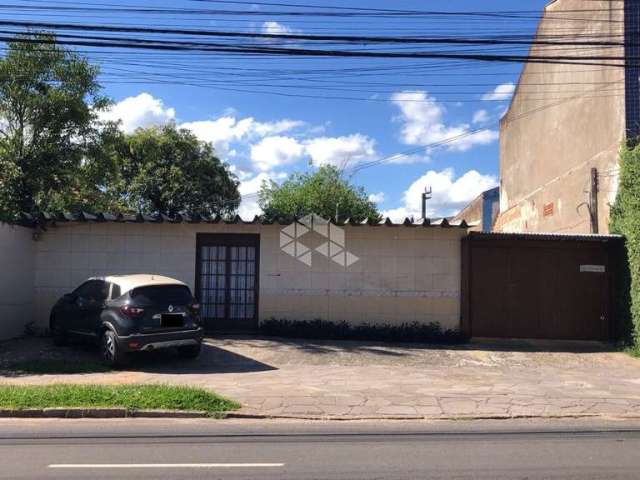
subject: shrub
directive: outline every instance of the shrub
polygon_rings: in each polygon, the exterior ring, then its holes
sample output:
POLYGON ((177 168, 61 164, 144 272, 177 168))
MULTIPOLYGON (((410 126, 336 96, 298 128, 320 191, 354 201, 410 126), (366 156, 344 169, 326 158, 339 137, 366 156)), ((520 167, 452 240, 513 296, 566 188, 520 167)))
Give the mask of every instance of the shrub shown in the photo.
POLYGON ((625 251, 621 253, 618 263, 621 267, 616 279, 618 293, 616 299, 618 324, 620 328, 619 335, 626 343, 637 345, 640 337, 640 144, 622 146, 620 160, 620 182, 616 201, 611 211, 610 230, 625 237, 625 251))
POLYGON ((335 322, 320 320, 304 321, 281 320, 273 318, 260 323, 260 333, 271 336, 298 338, 342 340, 367 340, 413 342, 451 343, 460 343, 467 340, 459 330, 443 330, 438 323, 425 324, 417 322, 398 325, 373 325, 365 323, 357 325, 351 325, 346 322, 335 322))

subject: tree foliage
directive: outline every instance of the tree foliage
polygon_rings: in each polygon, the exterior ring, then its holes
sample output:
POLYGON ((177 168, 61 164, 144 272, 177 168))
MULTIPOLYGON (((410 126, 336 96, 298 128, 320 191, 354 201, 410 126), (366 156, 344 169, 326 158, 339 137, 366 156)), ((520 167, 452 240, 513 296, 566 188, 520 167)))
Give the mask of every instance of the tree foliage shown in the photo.
POLYGON ((620 332, 637 346, 640 339, 640 143, 633 146, 623 146, 621 153, 620 166, 621 170, 619 188, 616 200, 611 212, 611 231, 625 236, 626 257, 620 263, 623 268, 616 280, 621 288, 626 282, 629 289, 620 289, 618 302, 622 308, 618 308, 619 323, 627 326, 627 332, 620 332))
POLYGON ((324 166, 312 173, 295 173, 280 185, 272 181, 263 184, 259 194, 259 204, 268 220, 287 219, 304 216, 313 213, 327 219, 335 219, 337 214, 338 220, 352 219, 358 221, 362 221, 368 218, 378 219, 380 215, 374 203, 369 200, 368 196, 362 187, 352 185, 349 181, 342 177, 339 170, 332 166, 324 166))
POLYGON ((159 213, 170 216, 180 213, 208 216, 215 214, 230 214, 236 210, 240 201, 237 181, 226 165, 217 158, 211 145, 200 141, 188 130, 178 129, 173 124, 162 127, 154 127, 136 130, 133 134, 121 136, 116 149, 117 162, 119 166, 120 177, 111 181, 112 187, 108 191, 112 198, 123 200, 125 208, 131 211, 146 213, 159 213))
POLYGON ((0 61, 0 221, 14 221, 22 212, 36 215, 45 211, 156 213, 171 215, 178 213, 209 215, 216 213, 231 213, 238 207, 239 197, 236 179, 215 155, 210 145, 200 142, 190 133, 171 126, 137 131, 131 135, 125 135, 114 122, 100 122, 99 113, 110 105, 109 99, 102 95, 98 77, 98 69, 76 53, 55 44, 55 36, 36 33, 19 37, 8 44, 7 53, 0 61))
MULTIPOLYGON (((101 130, 97 128, 97 113, 108 105, 107 99, 100 94, 100 86, 97 80, 98 69, 74 53, 55 45, 14 41, 9 43, 5 57, 0 60, 0 219, 11 220, 20 212, 37 213, 41 211, 60 208, 87 193, 91 187, 83 182, 81 173, 86 170, 97 170, 90 155, 101 136, 101 130)), ((30 35, 23 39, 32 40, 36 37, 30 35)), ((94 185, 92 194, 98 193, 94 185)))

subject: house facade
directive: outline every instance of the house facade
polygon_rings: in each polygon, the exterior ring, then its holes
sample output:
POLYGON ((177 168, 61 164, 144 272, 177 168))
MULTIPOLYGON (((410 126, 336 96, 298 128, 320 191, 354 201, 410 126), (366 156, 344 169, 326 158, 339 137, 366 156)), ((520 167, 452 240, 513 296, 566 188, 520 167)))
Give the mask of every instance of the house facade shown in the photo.
POLYGON ((199 302, 206 331, 256 332, 261 322, 272 319, 293 321, 315 320, 382 327, 439 324, 442 330, 458 330, 467 336, 519 338, 611 340, 619 334, 615 305, 619 274, 616 268, 622 237, 598 235, 536 234, 505 234, 470 232, 466 222, 436 221, 393 223, 389 220, 336 225, 322 220, 304 219, 288 224, 269 224, 259 221, 199 219, 136 216, 47 215, 29 226, 0 224, 0 340, 19 336, 26 332, 47 333, 53 303, 91 277, 139 273, 156 274, 176 278, 190 286, 199 302))
POLYGON ((640 47, 637 40, 640 31, 640 2, 636 0, 607 1, 555 0, 547 5, 539 25, 530 53, 531 57, 583 56, 596 59, 600 57, 627 58, 626 62, 611 60, 587 60, 570 64, 566 62, 527 63, 524 67, 509 108, 500 123, 500 212, 495 227, 498 232, 608 233, 610 207, 615 200, 619 181, 618 153, 624 139, 636 137, 640 132, 640 79, 637 58, 640 47), (570 43, 603 41, 603 46, 578 46, 570 43), (550 39, 565 44, 560 47, 543 43, 550 39))
POLYGON ((149 273, 170 276, 187 283, 198 297, 208 330, 251 331, 266 319, 346 321, 351 324, 392 325, 417 322, 427 324, 437 321, 444 330, 460 328, 461 240, 467 233, 466 223, 452 224, 369 222, 364 224, 348 223, 344 225, 264 224, 259 221, 171 221, 139 217, 49 217, 43 229, 0 225, 0 242, 4 268, 0 275, 0 338, 9 338, 22 333, 28 323, 38 332, 48 328, 50 310, 56 300, 89 277, 120 274, 149 273))

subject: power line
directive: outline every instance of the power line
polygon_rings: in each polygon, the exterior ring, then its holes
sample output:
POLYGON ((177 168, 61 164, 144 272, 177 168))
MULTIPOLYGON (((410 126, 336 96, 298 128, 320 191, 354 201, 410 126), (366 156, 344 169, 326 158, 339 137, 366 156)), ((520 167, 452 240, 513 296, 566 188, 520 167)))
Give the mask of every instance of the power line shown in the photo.
MULTIPOLYGON (((483 46, 488 45, 527 45, 572 46, 584 46, 597 47, 602 46, 625 47, 625 41, 609 41, 537 40, 533 38, 518 38, 498 37, 476 38, 434 37, 401 37, 379 36, 329 35, 312 35, 289 33, 280 33, 276 34, 251 32, 235 32, 215 30, 175 29, 144 27, 126 27, 107 25, 82 25, 66 23, 0 20, 0 25, 29 28, 37 28, 61 30, 90 31, 121 33, 173 34, 180 35, 231 38, 243 38, 273 40, 292 40, 323 41, 347 43, 402 44, 473 45, 483 46)), ((86 37, 92 39, 105 37, 86 37)))
POLYGON ((498 55, 474 53, 456 53, 415 51, 409 52, 392 52, 353 51, 261 46, 248 46, 195 42, 164 41, 148 39, 138 39, 116 40, 107 37, 89 36, 82 37, 64 34, 58 34, 63 38, 78 38, 74 40, 61 40, 43 37, 30 37, 22 36, 14 37, 0 36, 0 41, 20 43, 131 49, 170 51, 186 51, 208 53, 224 53, 253 54, 273 56, 282 56, 342 58, 433 59, 456 60, 472 60, 485 62, 530 63, 585 65, 594 65, 624 68, 626 60, 640 60, 640 57, 601 55, 560 55, 550 56, 528 55, 498 55), (602 63, 604 62, 624 62, 622 63, 602 63))
MULTIPOLYGON (((145 7, 117 4, 95 4, 97 7, 85 5, 77 7, 69 6, 57 2, 55 6, 5 4, 0 6, 0 8, 31 10, 50 10, 92 12, 96 11, 103 12, 171 14, 207 14, 226 15, 277 16, 359 17, 393 18, 398 17, 449 17, 458 18, 462 17, 479 18, 495 18, 508 19, 539 20, 541 15, 540 11, 470 11, 404 10, 355 8, 347 7, 316 7, 322 9, 313 11, 285 10, 247 10, 199 9, 156 7, 145 7), (339 11, 330 11, 336 9, 342 9, 339 11)), ((568 10, 557 12, 548 16, 552 17, 562 12, 567 13, 584 13, 620 11, 622 9, 593 9, 589 10, 568 10)), ((268 2, 253 2, 249 3, 228 1, 230 2, 215 2, 221 4, 257 5, 261 4, 267 6, 268 2)), ((560 15, 560 20, 589 21, 598 21, 598 19, 586 18, 570 18, 560 15)), ((614 22, 610 20, 605 21, 614 22)))

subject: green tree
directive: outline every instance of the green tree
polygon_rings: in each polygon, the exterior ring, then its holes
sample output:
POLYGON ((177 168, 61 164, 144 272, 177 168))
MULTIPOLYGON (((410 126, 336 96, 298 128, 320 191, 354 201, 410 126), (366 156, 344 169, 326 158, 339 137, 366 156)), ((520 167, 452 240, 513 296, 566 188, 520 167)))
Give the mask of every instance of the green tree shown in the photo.
POLYGON ((240 199, 237 180, 226 165, 217 158, 211 145, 200 141, 189 131, 171 124, 163 127, 154 127, 136 130, 133 134, 120 137, 117 153, 120 172, 117 178, 111 179, 111 185, 107 192, 111 198, 122 199, 129 210, 145 213, 159 213, 170 216, 180 213, 208 216, 215 214, 227 215, 235 212, 239 205, 240 199))
POLYGON ((31 34, 18 37, 8 44, 7 52, 0 62, 0 219, 11 221, 22 212, 34 214, 44 211, 75 207, 82 208, 88 205, 84 197, 99 197, 103 184, 101 167, 91 155, 96 152, 103 132, 97 121, 98 112, 107 107, 109 102, 100 92, 100 86, 97 80, 98 69, 76 54, 53 43, 54 37, 42 34, 31 34), (85 172, 93 172, 89 182, 83 176, 85 172))
POLYGON ((324 166, 311 173, 297 173, 292 175, 280 185, 272 181, 263 183, 262 187, 259 193, 259 204, 268 220, 287 219, 304 216, 313 213, 327 219, 335 219, 337 211, 338 220, 343 221, 347 219, 362 221, 368 218, 380 219, 380 215, 374 203, 368 200, 368 196, 362 187, 352 185, 349 181, 342 177, 339 170, 332 166, 324 166))
POLYGON ((619 319, 618 323, 624 331, 619 332, 620 336, 639 347, 640 335, 640 144, 636 144, 622 147, 620 166, 621 170, 619 187, 616 200, 611 212, 610 228, 612 232, 624 235, 626 251, 618 263, 621 268, 617 276, 617 282, 619 286, 617 294, 617 311, 619 319))

